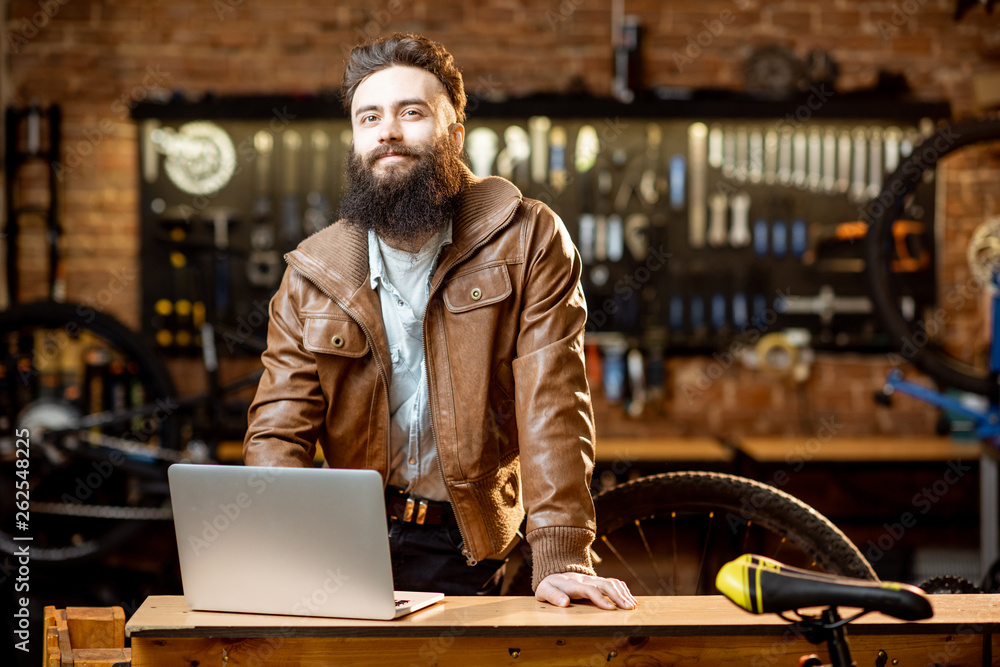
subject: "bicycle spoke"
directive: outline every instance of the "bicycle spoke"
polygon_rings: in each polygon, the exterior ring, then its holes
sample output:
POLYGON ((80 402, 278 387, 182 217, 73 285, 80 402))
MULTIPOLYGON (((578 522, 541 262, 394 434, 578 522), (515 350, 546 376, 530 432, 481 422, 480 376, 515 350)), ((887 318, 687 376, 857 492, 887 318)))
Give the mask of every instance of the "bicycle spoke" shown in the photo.
MULTIPOLYGON (((658 560, 655 556, 646 537, 645 532, 642 527, 640 519, 636 519, 634 523, 644 546, 648 558, 656 575, 658 581, 661 585, 660 588, 662 588, 662 584, 664 577, 658 565, 658 560)), ((649 520, 655 519, 650 515, 649 520)))
POLYGON ((787 542, 786 538, 782 536, 780 541, 777 546, 777 547, 773 553, 772 557, 776 560, 780 560, 779 556, 783 548, 787 542))
POLYGON ((646 591, 647 595, 654 595, 653 592, 645 582, 636 572, 609 540, 606 535, 602 535, 601 540, 624 566, 629 572, 635 581, 646 591))
POLYGON ((676 511, 671 511, 672 543, 673 554, 672 563, 672 574, 673 590, 672 595, 677 595, 678 593, 679 580, 678 575, 678 565, 677 530, 677 515, 676 511))
POLYGON ((743 538, 740 550, 741 553, 746 553, 750 550, 749 547, 749 539, 752 525, 752 521, 747 521, 744 528, 743 538))
POLYGON ((707 562, 707 558, 709 546, 711 540, 712 526, 714 518, 714 511, 710 511, 707 518, 707 527, 704 544, 698 565, 698 576, 695 591, 696 595, 701 589, 704 572, 707 562))

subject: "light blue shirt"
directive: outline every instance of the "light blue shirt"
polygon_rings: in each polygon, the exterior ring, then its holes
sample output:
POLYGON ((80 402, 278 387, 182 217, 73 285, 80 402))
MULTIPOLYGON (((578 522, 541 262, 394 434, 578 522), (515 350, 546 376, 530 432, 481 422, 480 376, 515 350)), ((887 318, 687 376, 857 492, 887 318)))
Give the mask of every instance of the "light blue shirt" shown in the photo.
POLYGON ((422 324, 430 288, 430 279, 443 246, 452 242, 452 226, 450 221, 444 230, 430 239, 416 254, 398 250, 387 245, 370 229, 368 239, 371 288, 379 294, 383 322, 389 343, 392 368, 389 390, 390 406, 389 484, 402 488, 414 496, 431 500, 449 500, 439 463, 431 426, 422 332, 422 324))

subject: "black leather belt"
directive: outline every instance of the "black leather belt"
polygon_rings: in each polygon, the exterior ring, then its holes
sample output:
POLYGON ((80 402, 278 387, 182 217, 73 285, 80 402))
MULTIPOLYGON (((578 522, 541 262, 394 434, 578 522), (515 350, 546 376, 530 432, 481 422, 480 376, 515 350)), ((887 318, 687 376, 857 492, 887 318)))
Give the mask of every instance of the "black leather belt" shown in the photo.
POLYGON ((457 526, 457 522, 450 503, 416 498, 407 494, 397 487, 387 487, 385 495, 387 514, 389 518, 417 525, 430 526, 457 526))

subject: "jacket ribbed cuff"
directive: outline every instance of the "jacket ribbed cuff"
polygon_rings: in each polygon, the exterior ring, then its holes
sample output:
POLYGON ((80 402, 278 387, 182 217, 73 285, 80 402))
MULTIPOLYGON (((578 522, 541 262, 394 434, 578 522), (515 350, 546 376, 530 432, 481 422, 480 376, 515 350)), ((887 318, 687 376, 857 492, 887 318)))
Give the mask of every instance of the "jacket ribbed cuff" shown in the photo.
POLYGON ((595 575, 591 561, 589 548, 594 538, 594 533, 584 528, 563 526, 553 526, 532 530, 526 537, 531 547, 533 566, 532 581, 531 585, 533 592, 547 575, 559 573, 575 573, 595 575))

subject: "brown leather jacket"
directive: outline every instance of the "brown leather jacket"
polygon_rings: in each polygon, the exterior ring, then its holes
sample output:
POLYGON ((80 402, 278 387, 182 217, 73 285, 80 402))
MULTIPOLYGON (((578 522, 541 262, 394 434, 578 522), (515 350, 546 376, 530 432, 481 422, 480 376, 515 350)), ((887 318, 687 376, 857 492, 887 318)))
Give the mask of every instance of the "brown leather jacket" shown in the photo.
MULTIPOLYGON (((581 261, 561 220, 541 202, 523 198, 515 186, 501 178, 478 179, 469 174, 459 213, 453 221, 453 243, 444 247, 434 274, 423 326, 432 424, 442 470, 464 541, 463 552, 470 563, 500 554, 511 543, 527 508, 527 535, 534 557, 533 586, 553 572, 593 573, 588 551, 595 532, 594 508, 589 491, 594 455, 594 420, 584 365, 583 342, 586 307, 580 283, 581 261)), ((289 267, 271 304, 267 350, 262 357, 266 369, 249 413, 243 458, 248 465, 311 466, 317 442, 331 467, 375 469, 387 479, 390 356, 377 292, 370 289, 366 232, 340 221, 307 239, 285 257, 289 267)))

